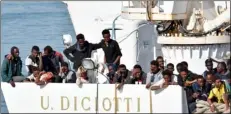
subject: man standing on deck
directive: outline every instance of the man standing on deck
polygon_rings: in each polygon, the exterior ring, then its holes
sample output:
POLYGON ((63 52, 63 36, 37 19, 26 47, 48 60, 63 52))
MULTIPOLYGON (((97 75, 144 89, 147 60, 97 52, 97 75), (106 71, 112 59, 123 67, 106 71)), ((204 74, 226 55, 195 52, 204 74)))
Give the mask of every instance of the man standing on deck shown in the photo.
POLYGON ((81 65, 83 59, 86 58, 90 58, 91 56, 92 51, 101 48, 101 44, 99 43, 100 44, 95 44, 89 43, 89 42, 85 40, 85 38, 83 34, 79 34, 76 36, 77 42, 75 44, 68 48, 63 51, 64 54, 67 58, 68 59, 75 64, 73 64, 73 68, 76 72, 81 65))
POLYGON ((105 54, 104 59, 104 63, 106 63, 109 67, 109 65, 113 65, 114 69, 117 70, 117 67, 120 63, 120 59, 122 55, 121 50, 120 52, 120 48, 117 42, 118 41, 113 40, 110 38, 110 34, 109 30, 106 30, 106 29, 102 31, 102 33, 104 40, 101 41, 103 50, 105 54))
POLYGON ((19 56, 19 49, 15 46, 11 48, 11 55, 12 55, 11 59, 5 58, 2 64, 1 73, 2 81, 5 82, 9 82, 14 88, 15 84, 14 82, 22 82, 24 79, 24 77, 21 72, 22 72, 22 62, 20 57, 19 56))

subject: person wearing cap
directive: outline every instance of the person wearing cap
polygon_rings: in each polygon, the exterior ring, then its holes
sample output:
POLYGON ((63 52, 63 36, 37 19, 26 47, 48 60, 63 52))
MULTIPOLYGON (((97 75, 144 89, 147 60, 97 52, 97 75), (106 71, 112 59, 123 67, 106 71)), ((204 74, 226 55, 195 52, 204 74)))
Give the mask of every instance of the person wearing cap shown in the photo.
POLYGON ((67 62, 63 62, 62 64, 61 62, 61 66, 59 74, 56 78, 56 81, 54 82, 65 83, 75 83, 76 81, 76 73, 74 71, 70 70, 69 71, 68 63, 67 62))

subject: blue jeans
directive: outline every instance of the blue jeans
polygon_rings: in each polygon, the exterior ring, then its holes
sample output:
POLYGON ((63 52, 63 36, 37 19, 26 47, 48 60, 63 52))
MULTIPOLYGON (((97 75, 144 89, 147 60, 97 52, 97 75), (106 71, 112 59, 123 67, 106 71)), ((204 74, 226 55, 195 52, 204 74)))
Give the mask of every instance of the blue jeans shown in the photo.
POLYGON ((118 66, 117 64, 110 63, 106 63, 106 64, 108 67, 111 66, 113 67, 114 71, 116 71, 118 66))

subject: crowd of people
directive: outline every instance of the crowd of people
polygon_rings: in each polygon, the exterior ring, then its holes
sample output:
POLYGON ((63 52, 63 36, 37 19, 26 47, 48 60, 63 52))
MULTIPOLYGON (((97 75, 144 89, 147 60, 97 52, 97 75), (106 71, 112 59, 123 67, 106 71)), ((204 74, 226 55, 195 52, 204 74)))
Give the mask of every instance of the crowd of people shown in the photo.
POLYGON ((68 63, 64 61, 63 56, 60 52, 56 51, 50 46, 45 46, 43 54, 38 46, 32 46, 31 53, 25 60, 26 69, 28 73, 26 78, 22 73, 22 61, 19 55, 19 50, 16 46, 12 47, 10 53, 5 55, 5 58, 2 64, 1 75, 3 82, 8 82, 15 88, 15 82, 33 82, 39 85, 43 85, 49 83, 76 83, 80 84, 87 83, 97 83, 89 77, 86 69, 81 66, 82 60, 85 58, 90 58, 92 51, 102 48, 105 54, 104 62, 107 66, 108 70, 107 76, 110 84, 118 84, 118 89, 122 88, 124 84, 146 84, 146 89, 156 90, 167 87, 170 85, 178 85, 183 87, 186 92, 189 111, 192 112, 196 107, 196 101, 201 100, 209 102, 211 112, 215 111, 215 107, 212 102, 225 103, 225 110, 228 110, 230 106, 230 67, 230 59, 225 62, 219 62, 209 57, 205 62, 205 67, 208 69, 199 75, 189 70, 187 61, 183 61, 174 66, 171 62, 164 66, 164 60, 162 56, 157 57, 157 59, 150 62, 150 71, 146 73, 142 70, 142 66, 135 64, 132 70, 127 69, 125 64, 120 64, 120 59, 122 56, 118 43, 110 38, 110 34, 109 30, 103 30, 102 32, 103 40, 96 44, 90 43, 85 40, 84 34, 79 34, 76 36, 77 42, 73 45, 63 51, 63 52, 67 59, 74 63, 73 66, 73 70, 70 70, 70 67, 68 63), (214 68, 213 64, 215 61, 219 64, 214 68), (176 69, 179 74, 174 74, 174 69, 176 69))

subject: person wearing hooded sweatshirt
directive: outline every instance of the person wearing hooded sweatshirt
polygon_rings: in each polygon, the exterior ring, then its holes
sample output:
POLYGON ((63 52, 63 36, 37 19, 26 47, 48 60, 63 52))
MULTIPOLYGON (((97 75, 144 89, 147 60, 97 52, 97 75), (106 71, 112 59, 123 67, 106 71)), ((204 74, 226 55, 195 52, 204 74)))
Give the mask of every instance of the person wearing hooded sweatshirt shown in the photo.
POLYGON ((67 58, 68 59, 75 64, 73 64, 73 68, 76 72, 81 65, 82 60, 85 58, 90 58, 91 56, 92 51, 101 48, 101 43, 97 44, 93 44, 88 42, 89 41, 86 41, 84 36, 83 34, 79 34, 76 36, 77 42, 75 44, 68 48, 63 51, 64 54, 67 58))
POLYGON ((1 71, 2 81, 5 82, 9 82, 13 87, 15 86, 14 82, 22 82, 24 80, 24 76, 22 74, 22 61, 20 57, 19 56, 19 49, 15 46, 11 48, 11 55, 12 55, 11 59, 5 58, 3 61, 1 71))

